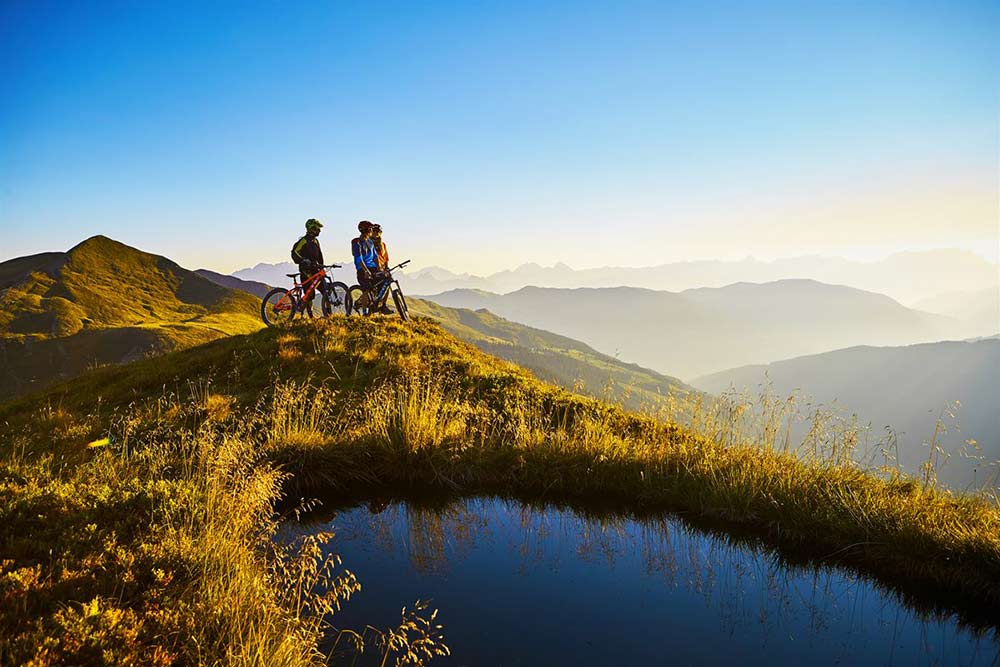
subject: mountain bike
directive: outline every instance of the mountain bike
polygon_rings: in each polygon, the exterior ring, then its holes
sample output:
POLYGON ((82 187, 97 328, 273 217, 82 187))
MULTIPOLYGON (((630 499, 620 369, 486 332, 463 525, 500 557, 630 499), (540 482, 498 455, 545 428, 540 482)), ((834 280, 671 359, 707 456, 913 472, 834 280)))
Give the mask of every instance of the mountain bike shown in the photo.
POLYGON ((409 264, 411 260, 407 260, 394 267, 376 272, 373 283, 369 289, 365 290, 359 285, 352 285, 348 291, 348 314, 355 312, 365 316, 377 313, 384 308, 390 293, 396 307, 396 313, 405 321, 409 320, 408 310, 405 298, 397 280, 392 276, 392 272, 409 264))
POLYGON ((311 301, 317 291, 322 295, 321 306, 323 316, 327 317, 336 312, 351 313, 349 288, 345 283, 331 280, 325 269, 341 267, 337 263, 322 267, 303 282, 298 283, 299 273, 285 274, 294 281, 292 289, 275 288, 268 292, 263 299, 261 307, 261 315, 264 322, 270 326, 289 322, 299 315, 312 317, 311 301))

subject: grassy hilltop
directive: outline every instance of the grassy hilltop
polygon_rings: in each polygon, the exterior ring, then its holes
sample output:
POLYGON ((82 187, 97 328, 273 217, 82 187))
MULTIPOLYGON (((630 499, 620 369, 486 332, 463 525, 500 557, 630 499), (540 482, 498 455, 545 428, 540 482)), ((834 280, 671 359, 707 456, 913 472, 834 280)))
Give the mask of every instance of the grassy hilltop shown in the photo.
MULTIPOLYGON (((431 321, 339 318, 221 339, 157 359, 97 371, 0 407, 0 601, 0 663, 35 660, 37 664, 99 663, 184 664, 317 664, 322 614, 330 618, 359 585, 337 562, 317 563, 315 544, 304 543, 296 554, 274 553, 274 508, 282 495, 290 499, 332 494, 353 498, 431 491, 455 494, 494 494, 644 512, 670 510, 751 532, 767 543, 855 567, 885 581, 915 584, 937 603, 959 600, 995 606, 1000 600, 1000 516, 995 497, 954 495, 897 474, 871 475, 855 465, 849 433, 833 433, 810 443, 808 454, 782 450, 779 434, 741 432, 732 409, 689 406, 690 426, 679 426, 668 411, 655 418, 567 392, 456 339, 431 321), (313 584, 325 578, 334 583, 325 598, 313 595, 313 584)), ((428 610, 410 609, 395 627, 369 640, 394 663, 409 653, 425 661, 447 650, 428 610)))
POLYGON ((135 360, 149 355, 188 347, 233 334, 260 330, 259 302, 241 290, 227 289, 163 257, 146 253, 102 236, 94 236, 66 252, 47 253, 0 262, 0 357, 3 361, 0 377, 0 399, 42 387, 56 380, 71 377, 91 367, 135 360))

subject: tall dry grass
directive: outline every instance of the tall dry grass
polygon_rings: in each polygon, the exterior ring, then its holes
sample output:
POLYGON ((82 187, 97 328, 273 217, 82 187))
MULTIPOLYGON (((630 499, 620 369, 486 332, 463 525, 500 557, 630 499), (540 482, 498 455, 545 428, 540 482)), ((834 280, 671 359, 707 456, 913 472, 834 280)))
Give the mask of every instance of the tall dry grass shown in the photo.
MULTIPOLYGON (((289 543, 275 540, 279 517, 275 510, 289 476, 268 460, 269 448, 282 441, 306 449, 323 441, 329 407, 324 401, 304 401, 301 385, 278 384, 266 409, 234 411, 232 398, 213 393, 208 385, 194 384, 184 400, 172 397, 147 410, 135 409, 112 425, 112 438, 99 440, 88 461, 70 466, 52 456, 30 457, 23 448, 5 447, 0 462, 0 544, 4 544, 0 580, 0 664, 97 664, 279 666, 325 665, 328 657, 320 648, 332 633, 355 638, 339 647, 377 652, 385 665, 421 664, 448 651, 431 611, 422 606, 406 611, 397 627, 354 631, 336 627, 337 612, 361 586, 332 548, 333 534, 310 535, 289 543)), ((40 417, 67 423, 73 418, 51 409, 40 417)), ((328 399, 323 390, 310 390, 310 395, 328 399)))

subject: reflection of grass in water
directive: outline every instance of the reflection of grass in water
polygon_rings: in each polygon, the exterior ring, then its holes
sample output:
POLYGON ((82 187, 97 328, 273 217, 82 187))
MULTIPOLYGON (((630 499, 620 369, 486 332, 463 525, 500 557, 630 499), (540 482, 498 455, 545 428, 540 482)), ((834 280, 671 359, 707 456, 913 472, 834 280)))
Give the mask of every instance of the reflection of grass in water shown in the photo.
POLYGON ((785 561, 752 540, 737 540, 726 534, 704 532, 677 519, 660 516, 637 517, 613 514, 583 514, 544 505, 535 506, 492 498, 467 498, 444 503, 401 502, 392 504, 377 516, 363 518, 372 522, 372 534, 354 537, 361 540, 374 538, 385 553, 405 553, 414 569, 426 575, 442 575, 467 557, 474 560, 473 547, 492 551, 505 548, 520 558, 509 567, 522 574, 541 569, 557 571, 565 554, 602 569, 636 565, 647 576, 658 579, 664 587, 697 593, 707 608, 715 609, 721 634, 732 636, 754 625, 767 638, 779 640, 803 618, 809 636, 794 636, 796 642, 833 632, 842 637, 844 621, 848 622, 841 659, 850 661, 852 650, 876 626, 881 634, 895 635, 915 625, 920 635, 933 633, 937 641, 925 644, 926 657, 960 664, 959 657, 946 653, 965 632, 979 657, 996 650, 1000 637, 996 631, 974 631, 955 624, 953 614, 943 611, 905 609, 905 602, 892 591, 842 569, 785 561), (874 606, 876 617, 857 609, 869 595, 888 597, 896 602, 874 606))

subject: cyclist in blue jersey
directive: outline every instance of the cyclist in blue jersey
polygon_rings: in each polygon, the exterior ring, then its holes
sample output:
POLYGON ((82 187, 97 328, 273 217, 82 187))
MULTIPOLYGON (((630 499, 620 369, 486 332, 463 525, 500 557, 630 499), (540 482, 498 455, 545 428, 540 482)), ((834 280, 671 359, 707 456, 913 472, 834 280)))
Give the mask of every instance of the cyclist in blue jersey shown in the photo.
MULTIPOLYGON (((357 271, 358 283, 366 293, 375 283, 380 270, 378 255, 372 238, 373 223, 363 219, 358 225, 360 235, 351 241, 353 258, 357 271)), ((393 314, 392 310, 383 305, 378 312, 385 314, 393 314)), ((371 296, 375 304, 380 300, 381 294, 371 296)))

